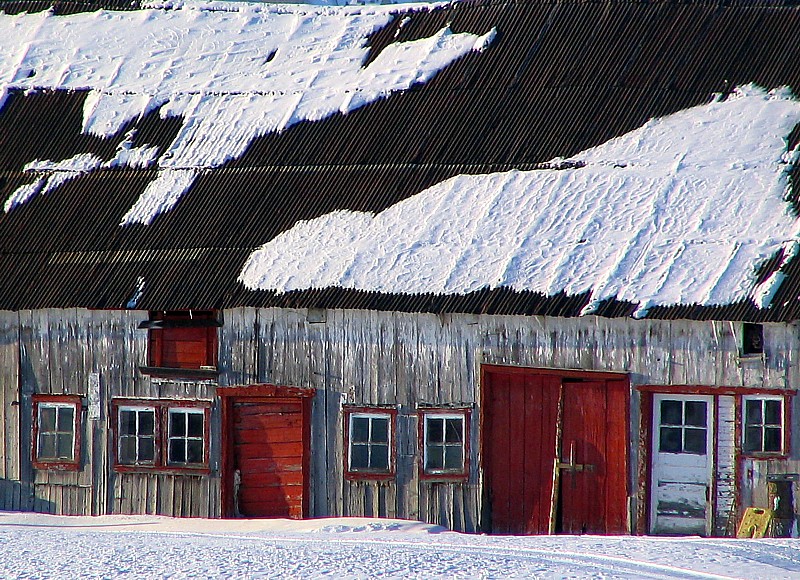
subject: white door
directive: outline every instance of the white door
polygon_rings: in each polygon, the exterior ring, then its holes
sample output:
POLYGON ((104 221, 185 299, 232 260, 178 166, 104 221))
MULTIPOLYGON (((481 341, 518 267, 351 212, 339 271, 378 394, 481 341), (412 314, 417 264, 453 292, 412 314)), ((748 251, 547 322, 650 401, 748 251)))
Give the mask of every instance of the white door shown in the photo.
POLYGON ((658 395, 654 396, 653 418, 650 529, 651 534, 673 534, 710 535, 712 522, 711 501, 713 458, 713 398, 709 396, 687 395, 658 395))

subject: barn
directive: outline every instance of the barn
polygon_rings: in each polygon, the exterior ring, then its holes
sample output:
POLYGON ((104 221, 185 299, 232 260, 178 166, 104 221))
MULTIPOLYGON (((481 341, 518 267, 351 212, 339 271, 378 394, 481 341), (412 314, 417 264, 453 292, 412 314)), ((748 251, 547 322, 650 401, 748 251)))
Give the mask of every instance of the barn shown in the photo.
POLYGON ((439 5, 288 5, 224 2, 46 2, 22 0, 3 3, 0 23, 0 509, 65 514, 154 514, 211 518, 365 516, 419 519, 466 532, 730 535, 747 506, 775 507, 780 529, 788 533, 800 504, 800 431, 796 427, 800 363, 797 168, 800 131, 800 7, 794 2, 478 0, 439 5))

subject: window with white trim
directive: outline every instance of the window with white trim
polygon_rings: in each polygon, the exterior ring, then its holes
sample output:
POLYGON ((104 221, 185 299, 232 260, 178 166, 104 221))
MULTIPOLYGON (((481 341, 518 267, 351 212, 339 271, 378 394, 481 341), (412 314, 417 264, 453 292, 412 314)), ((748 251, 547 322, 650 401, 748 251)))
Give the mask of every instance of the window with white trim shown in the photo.
POLYGON ((463 477, 467 475, 468 446, 468 410, 450 411, 438 410, 436 411, 423 411, 420 418, 421 426, 421 465, 423 474, 428 476, 463 477))
POLYGON ((393 435, 394 412, 389 412, 366 410, 348 410, 346 414, 347 444, 347 475, 358 477, 389 476, 394 473, 393 443, 393 435))
POLYGON ((33 463, 35 468, 44 469, 63 469, 74 470, 78 469, 80 460, 80 434, 81 402, 79 396, 59 395, 33 395, 34 415, 34 429, 35 439, 33 463))
POLYGON ((204 459, 204 430, 205 414, 203 409, 182 408, 170 408, 168 413, 169 419, 169 425, 168 464, 173 465, 193 465, 202 464, 204 459))
POLYGON ((206 470, 208 466, 208 451, 210 403, 203 401, 146 400, 118 399, 113 402, 115 413, 114 433, 116 440, 116 468, 121 471, 130 470, 206 470))
POLYGON ((743 438, 742 448, 745 454, 781 454, 785 453, 784 444, 784 398, 779 396, 744 396, 742 408, 743 428, 742 432, 743 438))
POLYGON ((140 407, 130 406, 119 406, 118 411, 118 442, 117 457, 118 463, 126 465, 139 465, 154 466, 156 461, 156 408, 147 406, 140 407))

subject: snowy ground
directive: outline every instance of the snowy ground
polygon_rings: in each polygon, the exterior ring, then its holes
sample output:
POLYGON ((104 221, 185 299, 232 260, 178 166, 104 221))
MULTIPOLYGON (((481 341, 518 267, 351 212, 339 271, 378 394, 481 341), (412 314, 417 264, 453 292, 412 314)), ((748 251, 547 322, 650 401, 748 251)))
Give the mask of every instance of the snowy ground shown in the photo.
POLYGON ((0 578, 61 578, 158 577, 187 578, 252 577, 313 578, 318 577, 469 578, 800 578, 800 541, 791 539, 751 540, 685 538, 569 536, 537 537, 494 537, 453 533, 432 525, 398 520, 356 519, 321 519, 298 522, 283 520, 221 520, 177 519, 149 516, 66 517, 0 512, 0 578))

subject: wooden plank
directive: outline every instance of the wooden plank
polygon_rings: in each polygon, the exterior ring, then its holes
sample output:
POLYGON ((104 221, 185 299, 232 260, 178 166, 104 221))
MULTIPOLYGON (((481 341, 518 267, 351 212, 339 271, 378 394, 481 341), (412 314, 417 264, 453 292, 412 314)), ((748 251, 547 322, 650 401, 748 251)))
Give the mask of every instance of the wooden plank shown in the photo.
POLYGON ((309 371, 309 385, 315 389, 316 394, 311 403, 310 431, 309 494, 309 516, 314 517, 322 517, 332 513, 328 491, 328 473, 333 467, 328 465, 329 451, 329 442, 327 436, 327 421, 336 422, 338 417, 328 417, 326 411, 329 390, 333 388, 328 361, 326 344, 327 322, 325 323, 306 324, 309 371))
POLYGON ((272 429, 298 429, 302 424, 302 418, 299 402, 287 410, 282 406, 276 410, 273 403, 254 403, 250 410, 237 402, 234 406, 234 425, 237 431, 244 430, 255 430, 268 431, 272 429))
POLYGON ((493 373, 485 377, 489 382, 484 388, 488 389, 487 430, 485 442, 487 446, 486 456, 490 458, 487 476, 490 486, 492 531, 499 533, 513 533, 515 530, 511 522, 511 497, 519 497, 513 488, 508 467, 511 463, 511 444, 512 438, 510 410, 510 399, 512 386, 510 376, 493 373))
POLYGON ((606 534, 623 534, 631 532, 628 514, 629 466, 627 459, 630 453, 631 441, 628 427, 629 407, 629 384, 625 381, 606 381, 607 395, 606 424, 607 433, 605 455, 608 461, 608 467, 606 471, 606 534))
POLYGON ((18 509, 20 490, 20 440, 18 408, 20 379, 18 374, 19 364, 19 318, 17 314, 9 311, 0 311, 0 431, 3 435, 3 443, 0 447, 0 481, 4 482, 0 495, 0 503, 7 509, 18 509))
POLYGON ((302 486, 304 479, 304 474, 300 468, 295 470, 283 470, 268 472, 260 472, 256 471, 248 472, 242 471, 243 478, 246 476, 247 485, 246 490, 268 487, 282 486, 288 484, 302 486))

